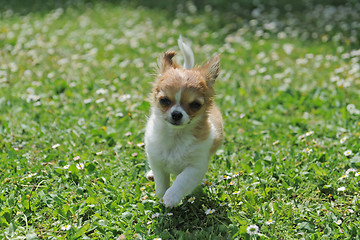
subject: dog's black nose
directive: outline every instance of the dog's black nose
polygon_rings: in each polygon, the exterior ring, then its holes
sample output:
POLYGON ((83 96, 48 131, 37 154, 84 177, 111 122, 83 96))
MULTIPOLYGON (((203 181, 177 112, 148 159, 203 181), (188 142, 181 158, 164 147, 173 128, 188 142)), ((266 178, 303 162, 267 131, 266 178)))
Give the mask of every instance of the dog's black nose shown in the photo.
POLYGON ((171 115, 173 120, 175 121, 179 121, 183 116, 183 114, 179 111, 173 111, 171 115))

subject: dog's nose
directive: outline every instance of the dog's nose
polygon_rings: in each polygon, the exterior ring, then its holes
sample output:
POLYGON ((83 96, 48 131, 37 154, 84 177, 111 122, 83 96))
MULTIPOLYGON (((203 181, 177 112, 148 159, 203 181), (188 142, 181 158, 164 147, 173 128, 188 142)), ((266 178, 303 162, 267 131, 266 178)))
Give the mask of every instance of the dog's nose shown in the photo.
POLYGON ((173 120, 175 121, 179 121, 183 116, 183 114, 179 111, 173 111, 171 115, 173 120))

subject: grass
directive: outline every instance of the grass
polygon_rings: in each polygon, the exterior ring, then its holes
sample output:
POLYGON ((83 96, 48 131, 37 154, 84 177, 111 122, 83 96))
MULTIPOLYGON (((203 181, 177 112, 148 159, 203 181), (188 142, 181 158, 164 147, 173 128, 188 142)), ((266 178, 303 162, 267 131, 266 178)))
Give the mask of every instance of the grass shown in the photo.
POLYGON ((206 6, 189 2, 164 9, 161 3, 150 8, 139 5, 141 0, 131 4, 108 1, 95 3, 78 1, 61 3, 49 1, 22 8, 21 1, 1 4, 0 45, 0 236, 5 239, 228 239, 357 239, 359 235, 360 127, 360 66, 360 27, 359 4, 354 1, 343 3, 328 0, 321 5, 314 1, 293 5, 244 4, 213 2, 206 6), (198 64, 203 62, 216 52, 221 53, 222 72, 216 84, 217 101, 224 115, 226 137, 222 147, 213 158, 203 184, 177 208, 165 210, 155 195, 153 182, 146 181, 145 174, 149 169, 144 152, 143 140, 144 128, 149 111, 148 97, 158 56, 167 49, 177 49, 176 40, 180 33, 191 41, 198 64))

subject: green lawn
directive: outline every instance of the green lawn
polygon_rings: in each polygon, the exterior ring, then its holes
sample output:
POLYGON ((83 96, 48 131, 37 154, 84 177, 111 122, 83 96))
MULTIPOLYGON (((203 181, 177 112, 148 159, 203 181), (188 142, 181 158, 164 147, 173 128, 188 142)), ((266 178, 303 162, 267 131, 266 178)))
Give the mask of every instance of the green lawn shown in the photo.
MULTIPOLYGON (((138 0, 130 3, 110 1, 35 1, 32 5, 25 1, 0 1, 0 239, 277 239, 360 239, 360 4, 355 1, 299 1, 291 5, 282 1, 258 1, 257 5, 248 1, 210 1, 210 5, 188 2, 181 4, 173 0, 168 5, 156 0, 152 6, 146 1, 138 0), (166 210, 154 193, 154 182, 148 182, 144 175, 149 169, 144 151, 143 136, 150 105, 148 101, 158 56, 168 49, 178 50, 177 39, 180 33, 191 42, 197 64, 201 63, 216 53, 221 53, 222 70, 216 84, 216 100, 224 116, 226 136, 222 147, 213 157, 204 183, 177 208, 166 210)), ((181 53, 175 57, 182 62, 181 53)))

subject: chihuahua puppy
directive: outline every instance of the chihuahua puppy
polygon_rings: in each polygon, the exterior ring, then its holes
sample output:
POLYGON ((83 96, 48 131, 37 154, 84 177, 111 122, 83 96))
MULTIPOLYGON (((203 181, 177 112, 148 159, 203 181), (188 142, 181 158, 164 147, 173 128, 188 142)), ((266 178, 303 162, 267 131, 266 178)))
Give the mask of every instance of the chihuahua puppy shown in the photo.
POLYGON ((173 58, 177 52, 171 51, 165 52, 160 59, 159 63, 158 76, 153 85, 151 114, 146 126, 145 135, 145 149, 151 170, 147 175, 148 179, 155 179, 155 189, 157 196, 161 198, 165 206, 171 208, 177 206, 184 197, 192 192, 201 181, 207 170, 210 157, 221 144, 223 137, 223 122, 221 114, 214 102, 214 91, 213 86, 220 70, 220 58, 218 54, 202 66, 193 67, 194 58, 191 49, 179 38, 179 44, 185 59, 184 68, 178 65, 173 58), (170 188, 170 174, 177 175, 170 188))

